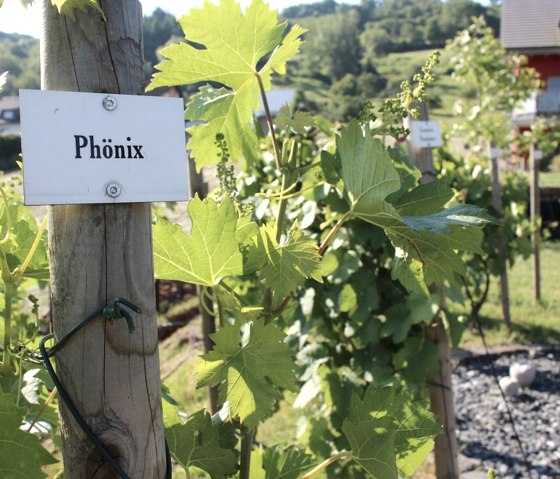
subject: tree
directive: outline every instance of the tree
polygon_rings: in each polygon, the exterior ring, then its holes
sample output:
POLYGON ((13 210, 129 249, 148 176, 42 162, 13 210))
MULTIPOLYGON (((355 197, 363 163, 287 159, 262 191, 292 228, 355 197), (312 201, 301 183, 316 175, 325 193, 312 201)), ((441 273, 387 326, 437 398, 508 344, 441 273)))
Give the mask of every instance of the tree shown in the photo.
POLYGON ((157 54, 157 50, 164 45, 173 37, 180 37, 182 32, 178 23, 173 15, 158 7, 153 11, 151 15, 145 15, 143 21, 144 58, 147 65, 145 67, 151 74, 153 71, 153 67, 159 60, 157 54))

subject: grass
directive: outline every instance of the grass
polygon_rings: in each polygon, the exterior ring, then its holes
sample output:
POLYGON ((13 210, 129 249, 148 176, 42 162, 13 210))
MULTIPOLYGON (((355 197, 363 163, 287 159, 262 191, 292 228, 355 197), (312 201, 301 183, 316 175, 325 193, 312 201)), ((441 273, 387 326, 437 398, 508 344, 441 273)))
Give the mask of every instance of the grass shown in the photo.
MULTIPOLYGON (((481 311, 481 320, 487 341, 492 345, 499 345, 516 343, 523 344, 560 344, 560 296, 557 291, 560 280, 560 242, 543 242, 540 249, 541 267, 541 301, 534 301, 532 262, 532 257, 525 260, 518 260, 508 273, 509 284, 510 310, 512 321, 512 332, 508 331, 503 320, 498 279, 493 277, 488 298, 481 311)), ((481 338, 473 327, 466 332, 464 342, 465 347, 481 345, 481 338)))

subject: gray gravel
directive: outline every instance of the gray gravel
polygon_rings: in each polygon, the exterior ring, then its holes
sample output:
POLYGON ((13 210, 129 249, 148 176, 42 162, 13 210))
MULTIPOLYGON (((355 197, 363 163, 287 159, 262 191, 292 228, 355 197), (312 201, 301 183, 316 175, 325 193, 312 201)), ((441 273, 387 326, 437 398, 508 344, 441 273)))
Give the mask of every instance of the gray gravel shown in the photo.
POLYGON ((457 432, 461 453, 468 457, 481 460, 481 470, 494 469, 499 479, 560 479, 560 349, 547 347, 488 356, 475 356, 463 359, 455 370, 453 375, 457 422, 457 432), (510 364, 515 361, 532 363, 538 370, 535 381, 518 396, 507 400, 528 460, 528 472, 511 424, 508 413, 492 371, 492 361, 499 378, 508 375, 510 364))

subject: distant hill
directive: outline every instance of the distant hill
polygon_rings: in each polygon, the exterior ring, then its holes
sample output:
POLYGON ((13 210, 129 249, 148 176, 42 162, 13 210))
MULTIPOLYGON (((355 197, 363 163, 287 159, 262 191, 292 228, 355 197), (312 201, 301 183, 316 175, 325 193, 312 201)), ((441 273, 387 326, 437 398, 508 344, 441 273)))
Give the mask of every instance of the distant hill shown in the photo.
MULTIPOLYGON (((470 24, 471 17, 484 15, 489 26, 493 27, 498 35, 499 21, 499 0, 491 0, 489 7, 472 0, 362 0, 359 5, 349 5, 333 0, 287 7, 280 15, 291 23, 299 23, 309 30, 302 51, 292 63, 287 76, 277 78, 275 82, 278 87, 288 86, 297 90, 296 102, 311 112, 321 112, 334 119, 344 120, 359 113, 363 100, 393 95, 401 80, 410 77, 421 64, 418 56, 413 56, 416 60, 393 64, 397 57, 391 56, 390 69, 386 60, 388 55, 399 53, 443 48, 447 39, 470 24)), ((10 74, 3 95, 16 95, 19 88, 39 88, 39 42, 30 36, 0 33, 0 73, 9 70, 10 74)), ((159 59, 157 52, 162 45, 184 37, 180 27, 173 16, 157 8, 152 14, 144 17, 145 74, 148 80, 159 59)))

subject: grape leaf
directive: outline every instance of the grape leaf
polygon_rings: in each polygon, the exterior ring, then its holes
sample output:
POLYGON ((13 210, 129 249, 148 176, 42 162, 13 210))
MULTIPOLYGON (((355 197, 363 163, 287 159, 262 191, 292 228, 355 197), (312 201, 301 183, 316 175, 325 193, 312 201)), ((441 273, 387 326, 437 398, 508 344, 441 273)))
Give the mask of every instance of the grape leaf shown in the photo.
POLYGON ((389 194, 399 190, 401 185, 400 178, 393 165, 389 154, 380 140, 371 136, 368 126, 363 132, 358 121, 353 120, 347 127, 343 128, 340 135, 337 139, 337 152, 340 156, 340 175, 343 180, 351 208, 355 216, 361 217, 362 213, 370 217, 379 216, 378 221, 382 223, 385 216, 390 215, 397 220, 401 218, 392 206, 384 200, 389 194))
POLYGON ((488 222, 495 222, 495 220, 478 207, 473 205, 463 204, 457 204, 433 214, 422 216, 403 216, 403 221, 416 232, 423 231, 445 235, 449 233, 449 226, 456 225, 469 227, 470 226, 482 226, 488 222))
MULTIPOLYGON (((355 119, 345 128, 337 139, 337 155, 340 173, 352 215, 384 229, 395 248, 395 260, 392 269, 392 277, 399 280, 410 291, 428 294, 427 284, 436 283, 454 279, 455 274, 465 274, 465 266, 456 250, 479 251, 480 247, 476 241, 482 237, 469 231, 492 220, 482 209, 471 205, 458 205, 441 210, 452 194, 451 190, 439 184, 432 186, 421 185, 402 193, 401 178, 392 163, 391 154, 378 139, 372 137, 368 126, 361 127, 355 119), (397 208, 386 199, 396 197, 397 208), (401 217, 401 211, 408 214, 401 217), (457 229, 458 225, 465 228, 457 229)), ((403 174, 411 186, 415 176, 405 168, 403 174)))
POLYGON ((189 202, 188 209, 189 216, 192 221, 192 231, 190 235, 185 234, 179 225, 173 224, 161 219, 156 224, 153 229, 155 269, 157 277, 166 279, 183 281, 208 286, 216 286, 225 276, 241 275, 243 271, 243 259, 237 238, 238 228, 236 210, 231 200, 227 196, 219 206, 213 199, 201 200, 197 196, 189 202))
POLYGON ((265 479, 299 479, 305 471, 310 470, 313 466, 312 457, 303 450, 291 445, 282 449, 279 446, 275 445, 264 450, 262 454, 262 467, 265 471, 265 479))
POLYGON ((453 190, 441 181, 437 180, 425 183, 417 186, 413 189, 404 193, 394 204, 401 215, 412 215, 416 216, 433 214, 442 209, 454 196, 453 190))
POLYGON ((190 416, 185 424, 176 424, 165 431, 166 438, 171 454, 184 469, 194 466, 207 472, 214 479, 219 479, 235 474, 237 467, 237 456, 234 450, 236 441, 234 428, 229 424, 213 425, 210 415, 202 409, 190 416))
POLYGON ((181 18, 179 22, 189 41, 198 44, 197 48, 189 43, 175 44, 162 49, 161 54, 167 59, 155 67, 159 70, 154 76, 148 88, 205 82, 213 82, 225 86, 227 90, 203 90, 195 100, 197 107, 189 108, 190 119, 207 121, 206 125, 198 125, 188 131, 193 135, 189 145, 198 167, 215 164, 219 159, 215 142, 217 133, 223 133, 231 158, 234 162, 242 158, 251 159, 255 153, 256 135, 250 125, 252 113, 259 107, 260 81, 265 90, 270 89, 272 71, 285 74, 285 65, 299 50, 304 29, 295 24, 285 36, 287 22, 278 23, 277 13, 261 0, 253 0, 243 15, 241 6, 233 0, 222 0, 219 6, 206 1, 201 9, 191 9, 190 14, 181 18))
POLYGON ((0 392, 0 419, 2 426, 0 430, 0 441, 2 453, 0 457, 0 476, 8 478, 24 477, 31 479, 38 479, 45 478, 46 474, 40 469, 45 465, 58 462, 42 447, 38 437, 33 434, 25 432, 20 429, 26 409, 17 407, 14 396, 0 392))
POLYGON ((284 333, 273 324, 266 324, 260 319, 249 322, 236 321, 234 325, 225 326, 210 336, 216 345, 212 351, 202 356, 203 362, 197 370, 198 383, 197 387, 220 385, 220 402, 228 401, 232 416, 237 416, 247 427, 251 429, 273 412, 275 402, 282 397, 282 389, 294 390, 295 384, 294 365, 290 348, 283 343, 284 333))
POLYGON ((433 437, 441 433, 441 429, 431 411, 428 401, 414 400, 411 394, 405 391, 401 391, 395 397, 391 405, 390 412, 396 423, 396 433, 394 446, 397 458, 397 468, 407 476, 412 474, 422 464, 433 447, 433 437))
POLYGON ((396 392, 395 387, 377 387, 370 385, 361 399, 357 394, 353 394, 347 418, 343 424, 343 432, 349 441, 353 458, 376 479, 397 479, 399 472, 405 475, 411 475, 423 461, 432 448, 432 438, 441 432, 441 428, 437 426, 434 416, 430 413, 427 401, 417 401, 406 391, 396 392))
POLYGON ((51 0, 52 4, 58 8, 59 14, 64 14, 68 16, 72 21, 75 21, 75 9, 78 9, 82 11, 86 11, 88 6, 89 7, 93 8, 99 12, 105 20, 105 16, 97 0, 51 0))
POLYGON ((347 421, 343 422, 342 430, 349 442, 352 452, 353 459, 364 469, 376 479, 396 479, 398 478, 394 448, 395 432, 392 418, 388 417, 382 417, 380 418, 368 418, 358 423, 347 421))
POLYGON ((312 278, 319 282, 322 282, 320 257, 318 253, 318 247, 314 240, 305 237, 299 229, 293 228, 289 233, 285 243, 279 244, 276 240, 276 230, 274 226, 265 226, 260 228, 259 249, 266 258, 267 262, 261 270, 264 283, 272 291, 272 308, 278 307, 285 297, 302 285, 307 278, 312 278))
POLYGON ((277 127, 289 133, 293 130, 294 132, 302 135, 306 133, 306 129, 314 125, 314 118, 309 112, 297 111, 294 114, 287 104, 282 106, 275 118, 277 127))

